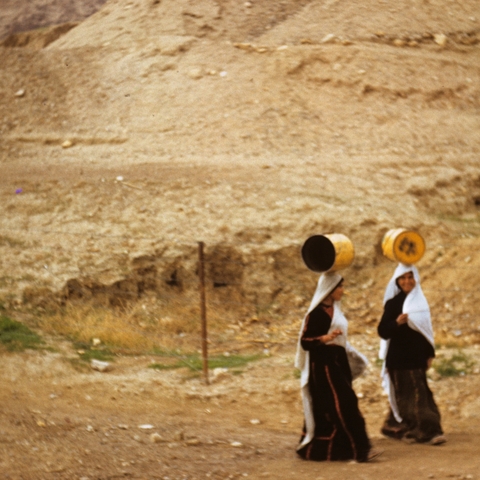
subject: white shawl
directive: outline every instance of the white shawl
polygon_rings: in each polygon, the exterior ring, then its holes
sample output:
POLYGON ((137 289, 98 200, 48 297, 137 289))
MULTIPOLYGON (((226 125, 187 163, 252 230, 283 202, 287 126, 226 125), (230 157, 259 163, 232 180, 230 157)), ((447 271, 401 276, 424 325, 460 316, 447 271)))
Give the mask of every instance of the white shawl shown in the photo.
MULTIPOLYGON (((409 293, 404 302, 402 312, 408 314, 408 326, 420 333, 434 346, 434 337, 429 306, 421 287, 419 273, 417 269, 414 265, 407 265, 399 263, 385 291, 383 303, 385 305, 387 301, 395 297, 401 291, 396 282, 399 277, 408 272, 412 272, 416 283, 415 287, 409 293)), ((381 339, 380 344, 379 358, 383 361, 381 373, 383 387, 388 396, 393 414, 398 422, 402 421, 397 405, 391 380, 386 367, 386 359, 390 340, 381 339)))
MULTIPOLYGON (((307 313, 303 319, 299 335, 295 363, 295 367, 301 371, 301 388, 306 428, 306 434, 298 449, 309 443, 313 439, 315 427, 311 394, 309 390, 308 381, 310 373, 309 364, 309 352, 304 350, 301 345, 301 337, 302 337, 306 319, 310 312, 322 302, 333 290, 340 282, 342 278, 338 273, 332 272, 326 272, 321 275, 318 281, 316 290, 309 307, 307 313)), ((347 340, 348 324, 347 320, 341 311, 339 302, 334 302, 334 312, 330 328, 328 333, 336 329, 340 329, 343 334, 338 336, 330 343, 342 346, 346 348, 347 354, 352 371, 352 375, 356 378, 363 373, 368 363, 366 357, 352 347, 347 340)))

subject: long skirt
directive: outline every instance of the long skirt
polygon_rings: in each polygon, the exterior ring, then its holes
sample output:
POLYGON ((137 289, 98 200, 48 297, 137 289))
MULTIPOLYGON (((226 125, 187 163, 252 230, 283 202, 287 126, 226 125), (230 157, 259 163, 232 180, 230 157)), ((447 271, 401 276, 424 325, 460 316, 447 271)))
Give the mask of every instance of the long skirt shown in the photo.
MULTIPOLYGON (((351 373, 346 354, 344 349, 340 347, 329 347, 329 357, 327 361, 321 361, 311 358, 310 368, 309 389, 313 405, 313 415, 315 423, 314 437, 311 442, 297 450, 298 455, 307 460, 325 461, 344 460, 352 459, 361 462, 367 460, 371 445, 367 435, 365 421, 359 410, 357 397, 352 387, 351 373)), ((304 439, 306 433, 305 426, 300 442, 304 439)))
POLYGON ((390 437, 399 439, 404 438, 413 440, 420 443, 428 442, 435 437, 443 434, 440 413, 427 382, 426 372, 424 369, 404 370, 391 370, 390 368, 389 373, 394 389, 397 405, 402 422, 398 423, 391 411, 390 411, 381 430, 383 434, 390 437))

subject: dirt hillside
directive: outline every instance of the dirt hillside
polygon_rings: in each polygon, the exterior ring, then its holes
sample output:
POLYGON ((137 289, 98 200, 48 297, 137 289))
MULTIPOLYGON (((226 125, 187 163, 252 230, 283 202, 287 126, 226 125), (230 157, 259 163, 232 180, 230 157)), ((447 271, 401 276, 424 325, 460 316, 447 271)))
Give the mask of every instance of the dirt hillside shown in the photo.
POLYGON ((0 41, 11 35, 22 32, 27 32, 41 28, 56 26, 64 23, 77 22, 81 21, 93 14, 104 4, 106 0, 86 0, 82 1, 74 0, 34 0, 28 1, 6 0, 2 0, 1 8, 2 18, 0 26, 0 41))
MULTIPOLYGON (((397 1, 309 0, 267 1, 193 0, 2 1, 0 27, 0 306, 11 316, 23 320, 76 303, 96 302, 113 309, 127 301, 162 323, 178 315, 167 301, 189 302, 198 289, 197 242, 206 242, 209 314, 224 321, 212 338, 211 350, 240 353, 246 344, 270 355, 237 376, 221 370, 210 388, 180 371, 161 373, 148 369, 149 355, 119 357, 111 373, 77 372, 69 361, 78 354, 55 336, 49 340, 57 353, 2 354, 0 446, 2 475, 11 479, 202 478, 292 478, 299 473, 314 478, 478 478, 480 328, 476 312, 480 299, 480 5, 477 0, 401 0, 397 1), (371 436, 386 451, 377 464, 306 465, 294 458, 302 417, 298 386, 292 366, 298 328, 317 278, 302 264, 298 250, 309 234, 343 232, 355 243, 355 262, 345 273, 349 288, 344 304, 353 343, 368 354, 371 363, 368 375, 355 383, 371 436), (472 362, 466 375, 446 379, 432 372, 432 383, 450 441, 438 450, 393 443, 377 436, 386 405, 378 381, 376 321, 381 313, 382 292, 394 268, 378 247, 386 230, 401 227, 415 229, 424 236, 428 250, 419 264, 423 287, 431 306, 440 358, 449 358, 461 347, 472 362)), ((180 331, 174 339, 181 347, 186 332, 180 331)))

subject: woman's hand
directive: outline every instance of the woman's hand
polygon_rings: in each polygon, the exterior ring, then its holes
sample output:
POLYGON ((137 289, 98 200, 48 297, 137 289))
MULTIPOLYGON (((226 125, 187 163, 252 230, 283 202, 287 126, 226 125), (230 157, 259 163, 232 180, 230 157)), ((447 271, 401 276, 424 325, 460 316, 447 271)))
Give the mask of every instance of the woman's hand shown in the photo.
POLYGON ((408 321, 408 316, 406 313, 402 313, 404 314, 399 315, 396 320, 397 325, 399 325, 406 324, 408 321))
POLYGON ((320 339, 323 343, 327 344, 331 342, 338 336, 342 334, 342 331, 339 329, 335 329, 337 330, 334 330, 328 334, 321 336, 320 339))

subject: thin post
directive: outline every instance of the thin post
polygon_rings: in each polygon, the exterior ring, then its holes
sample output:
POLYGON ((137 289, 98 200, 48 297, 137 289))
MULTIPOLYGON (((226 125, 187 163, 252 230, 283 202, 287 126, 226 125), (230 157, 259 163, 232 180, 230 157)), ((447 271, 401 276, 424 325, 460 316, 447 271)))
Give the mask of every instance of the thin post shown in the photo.
POLYGON ((200 294, 201 326, 202 347, 203 369, 205 383, 209 386, 208 369, 208 357, 207 334, 206 302, 205 285, 205 278, 204 255, 204 242, 199 242, 199 278, 200 282, 199 286, 200 294))

